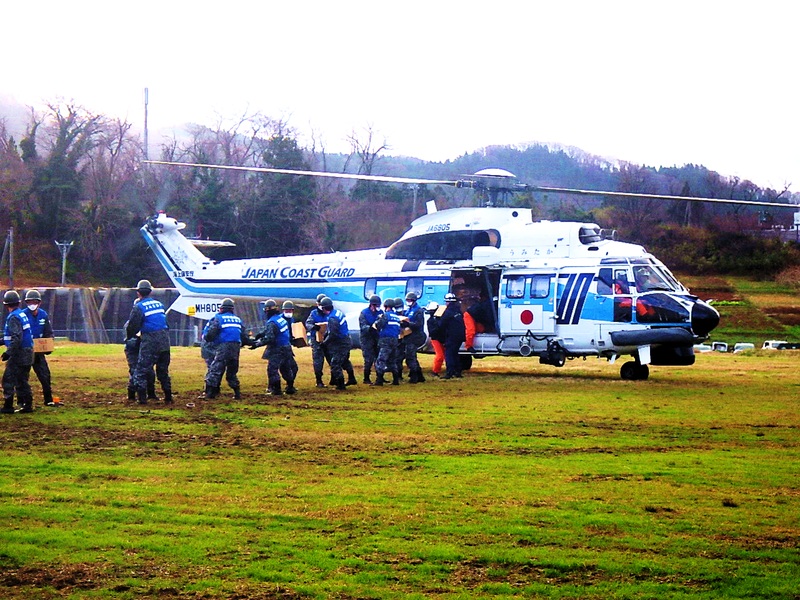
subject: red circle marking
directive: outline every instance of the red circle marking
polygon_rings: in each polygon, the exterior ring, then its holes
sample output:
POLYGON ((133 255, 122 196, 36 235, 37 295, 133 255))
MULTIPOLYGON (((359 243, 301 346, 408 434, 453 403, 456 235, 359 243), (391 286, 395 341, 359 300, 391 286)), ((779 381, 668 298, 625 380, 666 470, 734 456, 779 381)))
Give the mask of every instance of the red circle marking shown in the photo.
POLYGON ((521 312, 520 317, 521 322, 525 325, 529 325, 533 322, 534 316, 531 310, 525 310, 521 312))

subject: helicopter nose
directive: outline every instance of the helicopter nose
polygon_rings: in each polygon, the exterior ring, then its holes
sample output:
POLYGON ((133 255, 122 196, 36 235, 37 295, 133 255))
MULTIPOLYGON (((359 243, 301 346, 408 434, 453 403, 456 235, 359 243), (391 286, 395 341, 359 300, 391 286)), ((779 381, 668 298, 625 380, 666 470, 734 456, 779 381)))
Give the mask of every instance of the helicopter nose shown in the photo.
POLYGON ((703 337, 707 336, 719 323, 720 315, 714 308, 702 301, 697 301, 692 308, 691 321, 692 329, 695 335, 703 337))

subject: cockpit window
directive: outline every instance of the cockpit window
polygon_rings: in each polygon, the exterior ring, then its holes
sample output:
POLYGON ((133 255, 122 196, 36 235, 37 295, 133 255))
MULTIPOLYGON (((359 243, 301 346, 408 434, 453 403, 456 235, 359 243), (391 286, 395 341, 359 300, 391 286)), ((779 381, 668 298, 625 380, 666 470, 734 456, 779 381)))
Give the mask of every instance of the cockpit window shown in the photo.
POLYGON ((471 260, 473 247, 482 246, 500 247, 500 235, 498 231, 493 230, 469 231, 446 231, 421 235, 398 241, 389 248, 386 253, 386 259, 431 260, 471 260))
POLYGON ((587 244, 585 245, 601 242, 603 238, 602 238, 599 227, 581 227, 579 233, 579 241, 583 244, 587 244))
POLYGON ((666 291, 678 291, 656 268, 649 266, 634 266, 633 270, 636 287, 639 293, 657 290, 666 291))

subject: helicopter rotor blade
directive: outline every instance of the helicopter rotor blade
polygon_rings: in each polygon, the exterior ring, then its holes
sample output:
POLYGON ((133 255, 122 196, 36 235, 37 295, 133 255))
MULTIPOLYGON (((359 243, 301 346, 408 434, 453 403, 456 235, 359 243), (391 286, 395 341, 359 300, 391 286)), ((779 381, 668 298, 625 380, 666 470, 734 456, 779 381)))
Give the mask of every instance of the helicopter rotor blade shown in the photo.
POLYGON ((253 167, 205 164, 147 160, 142 162, 150 164, 175 166, 209 168, 229 170, 295 175, 299 175, 332 178, 392 183, 415 184, 431 184, 457 186, 458 182, 450 180, 432 180, 413 178, 367 175, 299 170, 259 167, 253 167))
POLYGON ((755 206, 776 207, 800 209, 800 205, 796 204, 761 201, 754 201, 714 198, 651 194, 627 192, 614 192, 590 190, 583 190, 567 188, 557 188, 527 185, 523 187, 529 191, 559 193, 587 196, 607 196, 616 198, 649 199, 676 201, 706 202, 755 206))

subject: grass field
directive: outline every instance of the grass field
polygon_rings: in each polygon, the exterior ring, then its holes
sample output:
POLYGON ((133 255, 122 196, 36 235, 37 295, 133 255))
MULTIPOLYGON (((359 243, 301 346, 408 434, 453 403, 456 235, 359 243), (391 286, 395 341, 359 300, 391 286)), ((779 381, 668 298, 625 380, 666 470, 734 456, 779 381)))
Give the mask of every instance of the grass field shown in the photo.
POLYGON ((359 385, 344 392, 314 389, 308 350, 297 351, 301 372, 298 396, 275 398, 265 396, 265 364, 256 352, 243 350, 243 400, 234 402, 228 389, 214 401, 198 400, 204 368, 197 349, 174 348, 172 371, 178 397, 174 408, 155 403, 144 410, 124 402, 125 363, 121 346, 59 345, 51 360, 56 390, 66 406, 0 418, 0 598, 198 598, 797 598, 800 585, 800 482, 798 478, 800 353, 791 351, 734 355, 700 355, 694 367, 655 367, 646 382, 620 381, 619 366, 592 359, 571 361, 563 369, 541 366, 529 358, 479 360, 465 379, 377 389, 359 385))

